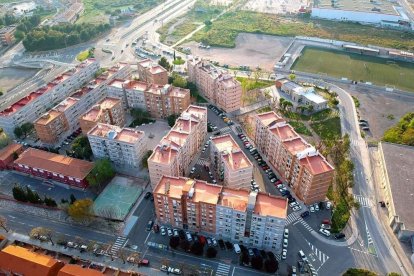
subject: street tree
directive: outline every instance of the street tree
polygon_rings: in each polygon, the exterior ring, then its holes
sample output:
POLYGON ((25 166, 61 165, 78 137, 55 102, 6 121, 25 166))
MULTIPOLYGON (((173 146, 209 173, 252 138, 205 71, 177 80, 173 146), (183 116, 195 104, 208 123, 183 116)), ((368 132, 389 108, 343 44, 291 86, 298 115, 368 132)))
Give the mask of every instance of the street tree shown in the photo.
POLYGON ((94 167, 87 177, 87 179, 88 183, 92 186, 97 186, 100 188, 103 183, 107 182, 112 179, 115 175, 115 171, 113 168, 109 159, 100 159, 95 162, 95 166, 94 167))
POLYGON ((203 255, 203 246, 198 242, 194 242, 191 246, 190 250, 191 250, 192 253, 199 256, 203 255))
POLYGON ((170 238, 169 244, 171 248, 176 249, 180 243, 179 237, 173 237, 175 236, 171 237, 170 238))
POLYGON ((74 157, 82 159, 90 159, 90 158, 92 155, 92 150, 87 136, 81 136, 77 137, 72 144, 71 149, 74 155, 74 157))
POLYGON ((206 252, 206 256, 209 258, 215 258, 217 254, 217 250, 213 247, 208 247, 206 252))
POLYGON ((266 272, 271 273, 275 273, 278 269, 278 261, 274 258, 268 258, 264 263, 265 268, 266 272))
POLYGON ((184 250, 184 251, 188 251, 190 248, 190 244, 186 239, 182 239, 180 242, 180 248, 184 250))
POLYGON ((37 238, 37 239, 41 237, 46 237, 46 239, 52 243, 53 246, 54 244, 52 237, 53 239, 53 234, 52 230, 47 228, 41 227, 35 227, 30 231, 29 236, 32 238, 37 238))
POLYGON ((296 75, 292 73, 292 74, 289 75, 289 79, 292 81, 294 81, 296 79, 296 75))
POLYGON ((177 73, 173 73, 172 78, 172 85, 176 87, 185 88, 187 88, 187 80, 178 74, 177 73))
POLYGON ((148 160, 151 155, 153 152, 152 150, 148 150, 143 157, 141 163, 142 163, 142 167, 147 168, 148 168, 148 160))
POLYGON ((0 216, 0 227, 2 228, 7 232, 9 232, 9 230, 7 226, 7 220, 4 216, 0 216))
POLYGON ((68 209, 68 213, 74 220, 82 222, 89 220, 93 215, 93 211, 92 206, 93 202, 91 199, 88 198, 84 199, 76 200, 73 204, 69 205, 68 209))
POLYGON ((17 138, 21 138, 23 136, 23 132, 21 128, 18 126, 16 127, 15 127, 14 131, 13 131, 15 135, 17 138))
POLYGON ((377 274, 371 271, 365 269, 357 268, 350 268, 342 275, 345 276, 377 276, 377 274))
POLYGON ((171 65, 165 57, 161 57, 161 58, 158 63, 158 64, 164 68, 168 71, 170 71, 171 67, 172 67, 171 65))
POLYGON ((21 125, 21 129, 23 133, 24 136, 26 137, 34 128, 34 124, 30 122, 27 122, 21 125))
POLYGON ((259 270, 261 270, 263 266, 263 258, 260 256, 253 256, 251 260, 252 269, 253 268, 259 270))
POLYGON ((20 186, 16 184, 12 189, 13 197, 18 201, 27 202, 27 195, 24 189, 20 186))

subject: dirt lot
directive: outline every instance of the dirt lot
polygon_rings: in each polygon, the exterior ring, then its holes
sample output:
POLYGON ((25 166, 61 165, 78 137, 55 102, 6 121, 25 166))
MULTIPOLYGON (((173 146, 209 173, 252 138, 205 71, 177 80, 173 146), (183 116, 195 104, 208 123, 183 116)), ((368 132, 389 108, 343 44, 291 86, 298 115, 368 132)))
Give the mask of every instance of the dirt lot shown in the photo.
POLYGON ((236 47, 232 49, 213 47, 209 49, 203 49, 198 47, 198 43, 194 42, 190 42, 182 45, 182 46, 191 48, 191 54, 205 58, 213 61, 217 61, 222 64, 227 64, 231 66, 237 66, 244 65, 253 68, 258 66, 267 70, 272 70, 274 65, 281 57, 292 40, 292 38, 255 34, 242 33, 237 36, 236 43, 236 47))
POLYGON ((364 90, 356 91, 347 89, 352 95, 357 97, 360 102, 359 113, 362 119, 368 120, 370 128, 370 133, 366 136, 369 141, 369 136, 376 140, 380 140, 382 138, 384 131, 398 122, 399 118, 408 112, 413 111, 414 101, 414 95, 409 95, 403 96, 385 92, 375 93, 364 90))

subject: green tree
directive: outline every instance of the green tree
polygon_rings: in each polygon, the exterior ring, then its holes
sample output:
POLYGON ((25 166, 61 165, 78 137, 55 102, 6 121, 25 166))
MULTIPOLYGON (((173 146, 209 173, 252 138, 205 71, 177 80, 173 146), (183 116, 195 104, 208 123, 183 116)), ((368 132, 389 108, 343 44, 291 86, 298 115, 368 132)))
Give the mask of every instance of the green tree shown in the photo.
POLYGON ((171 115, 167 117, 167 121, 169 126, 172 127, 174 126, 176 121, 179 116, 180 115, 174 114, 171 115))
POLYGON ((113 168, 109 159, 100 159, 102 160, 97 160, 94 167, 87 177, 87 179, 88 183, 92 186, 96 186, 101 187, 101 183, 102 184, 112 179, 115 175, 115 171, 113 168))
POLYGON ((72 204, 76 201, 76 197, 72 194, 70 196, 70 204, 72 204))
POLYGON ((23 132, 20 126, 19 128, 18 125, 14 130, 14 134, 17 138, 21 138, 23 136, 23 132))
POLYGON ((168 71, 170 71, 172 66, 165 57, 161 57, 161 58, 158 63, 158 64, 164 68, 168 71))
POLYGON ((73 142, 71 148, 72 151, 74 155, 74 157, 82 159, 90 159, 90 158, 92 155, 92 150, 88 139, 87 136, 82 135, 82 136, 77 137, 73 142))
POLYGON ((32 190, 27 186, 26 187, 26 193, 27 201, 34 204, 43 204, 43 201, 38 194, 38 193, 32 190))
POLYGON ((212 25, 212 21, 210 20, 206 20, 205 19, 204 24, 208 27, 212 25))
POLYGON ((355 268, 350 268, 342 275, 345 276, 377 276, 377 274, 371 271, 365 269, 355 268))
POLYGON ((179 246, 180 242, 180 241, 179 237, 175 237, 174 236, 170 237, 170 239, 169 244, 171 248, 175 249, 179 246))
POLYGON ((33 123, 27 122, 22 125, 21 124, 21 129, 23 133, 24 136, 26 137, 29 133, 33 131, 34 127, 33 123))
POLYGON ((68 209, 68 213, 74 220, 82 222, 85 221, 89 220, 93 215, 93 207, 92 209, 93 202, 91 199, 87 198, 85 199, 76 200, 73 204, 69 205, 68 209))
POLYGON ((194 242, 191 246, 192 247, 190 249, 192 253, 199 256, 203 255, 203 246, 198 242, 194 242))
POLYGON ((294 74, 290 74, 289 77, 290 80, 293 81, 296 79, 296 75, 294 74))
POLYGON ((17 185, 13 187, 12 191, 14 199, 16 199, 18 201, 26 202, 28 201, 26 192, 25 191, 23 188, 17 185))
POLYGON ((215 258, 217 254, 217 250, 213 247, 208 247, 206 253, 206 257, 209 258, 215 258))
POLYGON ((151 155, 153 152, 154 151, 150 150, 148 151, 147 151, 145 155, 143 157, 141 163, 143 168, 148 168, 148 160, 151 155))
POLYGON ((251 260, 252 269, 253 268, 257 270, 261 270, 263 266, 263 258, 260 256, 253 256, 251 260))
POLYGON ((271 273, 275 273, 278 269, 278 265, 279 265, 277 260, 273 258, 269 258, 271 259, 267 259, 264 263, 264 265, 266 272, 271 273))
POLYGON ((185 88, 187 87, 187 83, 186 79, 179 75, 180 74, 174 73, 172 76, 172 85, 176 87, 185 88))

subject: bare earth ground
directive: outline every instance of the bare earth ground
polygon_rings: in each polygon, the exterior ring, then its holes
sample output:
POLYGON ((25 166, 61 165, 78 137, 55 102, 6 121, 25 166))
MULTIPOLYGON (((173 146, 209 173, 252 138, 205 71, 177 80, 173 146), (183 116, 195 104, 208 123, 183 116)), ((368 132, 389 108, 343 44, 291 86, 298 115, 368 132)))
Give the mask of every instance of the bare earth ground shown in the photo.
POLYGON ((5 92, 15 87, 21 83, 35 75, 38 71, 39 70, 33 69, 26 69, 6 68, 2 68, 4 69, 0 69, 0 91, 1 89, 4 93, 5 92))
POLYGON ((351 94, 359 99, 360 103, 360 107, 358 108, 361 119, 365 119, 368 120, 370 128, 370 133, 366 136, 369 140, 370 136, 376 140, 380 140, 386 130, 398 122, 399 118, 408 112, 412 112, 414 109, 414 96, 410 95, 406 96, 382 93, 382 94, 377 93, 373 94, 363 90, 358 91, 348 90, 351 94), (393 115, 394 119, 387 118, 388 115, 393 115))
POLYGON ((258 34, 254 34, 240 33, 236 40, 236 48, 220 48, 214 47, 207 49, 198 48, 198 43, 194 42, 185 43, 181 46, 191 48, 192 55, 198 56, 232 66, 239 66, 243 65, 255 68, 258 66, 266 70, 272 70, 275 63, 281 58, 289 44, 292 42, 292 38, 286 37, 281 37, 258 34))

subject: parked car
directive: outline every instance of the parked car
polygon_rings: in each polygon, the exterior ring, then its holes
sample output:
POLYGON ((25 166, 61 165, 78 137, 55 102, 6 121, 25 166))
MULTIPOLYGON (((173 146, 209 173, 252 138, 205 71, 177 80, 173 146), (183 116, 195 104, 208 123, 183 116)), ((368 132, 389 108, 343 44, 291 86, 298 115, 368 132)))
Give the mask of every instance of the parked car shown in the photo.
POLYGON ((173 236, 175 237, 179 237, 178 229, 173 229, 173 236))
POLYGON ((340 239, 345 238, 345 234, 341 233, 337 233, 339 234, 335 234, 334 237, 336 239, 340 239))
POLYGON ((211 240, 213 244, 213 246, 217 247, 215 246, 217 246, 217 242, 215 238, 211 238, 211 240))
POLYGON ((322 229, 319 229, 319 232, 327 237, 329 237, 331 234, 329 230, 324 229, 320 228, 322 229))
POLYGON ((319 211, 320 209, 319 208, 319 204, 317 203, 315 203, 314 206, 315 211, 319 211))
POLYGON ((191 235, 190 232, 187 231, 186 234, 186 238, 188 242, 191 242, 193 240, 191 235))
POLYGON ((284 238, 288 239, 289 235, 289 229, 284 229, 284 238))
POLYGON ((248 250, 249 257, 250 255, 251 257, 254 256, 254 253, 252 249, 250 247, 248 250))
POLYGON ((190 171, 191 174, 195 172, 196 168, 194 167, 192 167, 190 171))
POLYGON ((299 205, 297 206, 295 206, 291 209, 296 212, 297 211, 301 210, 303 208, 299 205))
POLYGON ((322 229, 329 230, 331 229, 331 225, 327 224, 321 224, 320 228, 322 229))
POLYGON ((275 183, 277 181, 276 178, 272 178, 270 181, 271 183, 275 183))
POLYGON ((302 250, 301 249, 298 253, 298 254, 302 261, 307 262, 308 260, 306 256, 302 250))
POLYGON ((288 246, 288 239, 284 238, 283 241, 283 248, 287 248, 288 246))
POLYGON ((160 229, 161 235, 164 236, 166 235, 166 231, 164 226, 161 226, 160 229))
POLYGON ((282 251, 281 259, 284 260, 287 258, 287 250, 285 247, 282 251))
POLYGON ((169 237, 173 236, 173 234, 172 229, 168 228, 167 229, 167 233, 169 237))
POLYGON ((151 220, 149 220, 149 221, 146 228, 147 231, 151 231, 152 227, 154 222, 151 220))
POLYGON ((151 194, 151 192, 147 192, 144 197, 146 199, 150 198, 151 194))
POLYGON ((239 245, 240 244, 235 243, 233 245, 234 250, 236 254, 240 254, 241 253, 241 249, 239 245))
POLYGON ((209 247, 213 245, 213 244, 210 238, 205 239, 207 240, 207 244, 209 247))
POLYGON ((309 208, 310 212, 313 212, 311 213, 315 212, 314 206, 310 206, 309 208))
POLYGON ((301 217, 304 218, 310 215, 309 211, 305 211, 301 213, 301 217))
POLYGON ((326 208, 327 210, 331 209, 332 205, 333 204, 329 201, 327 202, 326 203, 326 208))

